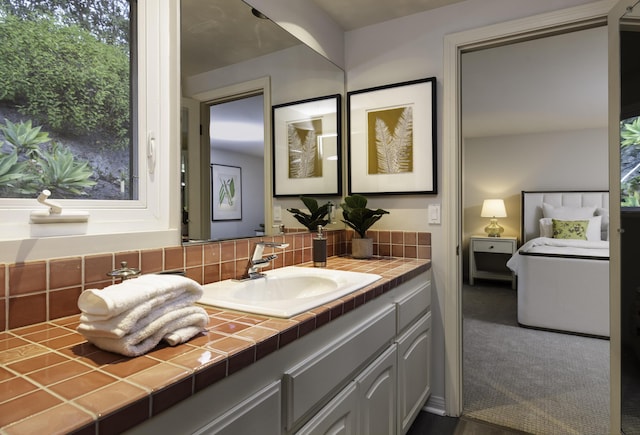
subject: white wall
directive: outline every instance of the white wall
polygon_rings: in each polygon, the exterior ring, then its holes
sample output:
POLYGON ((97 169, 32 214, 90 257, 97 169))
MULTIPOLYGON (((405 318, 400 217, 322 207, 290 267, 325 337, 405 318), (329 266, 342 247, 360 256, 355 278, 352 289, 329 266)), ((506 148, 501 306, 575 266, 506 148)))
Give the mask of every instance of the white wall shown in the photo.
POLYGON ((480 217, 481 202, 487 198, 505 198, 508 217, 499 219, 507 235, 519 237, 521 217, 520 196, 521 190, 608 190, 607 136, 608 132, 607 29, 602 26, 594 28, 461 54, 461 67, 463 158, 463 245, 464 275, 468 277, 468 237, 482 233, 489 220, 480 217))
MULTIPOLYGON (((349 91, 421 78, 435 76, 438 81, 438 155, 442 156, 443 145, 440 132, 442 124, 442 81, 448 79, 442 76, 443 66, 443 38, 448 34, 510 20, 587 3, 579 0, 548 0, 532 2, 525 0, 468 0, 453 5, 348 32, 345 37, 347 86, 349 91)), ((447 289, 444 285, 448 271, 444 269, 445 262, 443 247, 445 237, 440 226, 427 224, 426 210, 429 203, 441 203, 441 194, 425 196, 387 197, 370 198, 371 206, 388 209, 392 213, 377 223, 375 229, 402 229, 431 232, 434 286, 433 303, 433 355, 432 364, 433 384, 432 406, 444 406, 445 377, 449 371, 445 360, 443 320, 445 293, 457 289, 447 289)), ((439 186, 442 182, 440 156, 438 162, 439 186)))
POLYGON ((608 190, 608 159, 607 130, 603 128, 572 131, 548 132, 465 139, 463 151, 463 220, 464 224, 463 239, 464 253, 471 235, 484 234, 483 228, 488 224, 488 219, 479 216, 483 200, 489 198, 504 198, 508 217, 499 219, 499 224, 505 228, 504 235, 519 237, 521 217, 520 195, 522 190, 608 190))

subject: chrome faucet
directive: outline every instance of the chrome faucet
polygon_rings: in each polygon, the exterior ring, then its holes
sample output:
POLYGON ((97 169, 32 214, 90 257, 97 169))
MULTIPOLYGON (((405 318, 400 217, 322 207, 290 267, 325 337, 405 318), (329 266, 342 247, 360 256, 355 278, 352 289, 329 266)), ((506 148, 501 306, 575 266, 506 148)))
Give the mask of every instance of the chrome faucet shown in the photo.
POLYGON ((264 249, 265 247, 278 248, 285 248, 289 246, 289 243, 270 242, 262 241, 256 243, 254 247, 253 253, 247 264, 244 274, 242 275, 241 279, 256 279, 265 276, 264 273, 259 272, 259 269, 269 265, 271 261, 277 258, 277 254, 273 254, 263 257, 264 249))

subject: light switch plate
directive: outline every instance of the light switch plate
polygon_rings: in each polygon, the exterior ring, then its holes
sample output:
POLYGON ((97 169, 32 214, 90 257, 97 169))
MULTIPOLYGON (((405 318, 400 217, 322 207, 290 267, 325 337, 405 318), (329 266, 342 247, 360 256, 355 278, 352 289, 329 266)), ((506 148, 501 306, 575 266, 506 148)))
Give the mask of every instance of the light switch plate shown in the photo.
POLYGON ((281 221, 282 219, 282 209, 280 205, 275 205, 273 208, 273 220, 276 221, 281 221))
POLYGON ((428 207, 428 223, 431 224, 440 224, 441 222, 441 213, 440 204, 429 204, 428 207))

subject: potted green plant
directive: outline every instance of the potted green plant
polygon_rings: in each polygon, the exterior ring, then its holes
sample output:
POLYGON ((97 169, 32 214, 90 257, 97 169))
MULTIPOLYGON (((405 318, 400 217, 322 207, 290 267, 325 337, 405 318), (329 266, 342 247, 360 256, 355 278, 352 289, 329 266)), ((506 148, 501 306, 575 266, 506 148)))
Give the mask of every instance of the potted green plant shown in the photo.
POLYGON ((389 214, 387 210, 379 209, 374 210, 366 207, 368 201, 366 197, 357 194, 345 197, 344 203, 341 204, 343 217, 342 221, 354 230, 358 236, 352 240, 352 256, 355 258, 370 258, 373 254, 373 239, 365 237, 367 230, 385 214, 389 214))
POLYGON ((319 206, 317 201, 313 198, 302 196, 299 197, 310 212, 308 213, 296 208, 290 208, 286 210, 293 214, 296 219, 310 231, 316 231, 318 226, 325 226, 329 221, 329 216, 331 205, 330 201, 321 206, 319 206))

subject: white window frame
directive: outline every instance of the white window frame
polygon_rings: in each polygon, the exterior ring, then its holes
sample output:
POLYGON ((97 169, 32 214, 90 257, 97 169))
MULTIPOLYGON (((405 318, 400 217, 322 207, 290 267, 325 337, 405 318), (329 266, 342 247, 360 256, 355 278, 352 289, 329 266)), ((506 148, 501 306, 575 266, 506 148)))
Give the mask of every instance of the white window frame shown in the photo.
POLYGON ((51 198, 67 209, 85 210, 91 213, 87 224, 30 224, 30 211, 44 208, 35 199, 0 199, 0 263, 19 262, 38 259, 179 245, 180 241, 179 140, 180 79, 179 52, 180 0, 138 0, 137 8, 138 50, 138 141, 139 167, 138 171, 139 199, 122 201, 70 200, 51 198), (153 158, 146 157, 152 146, 153 158), (54 235, 42 237, 47 232, 54 235))

